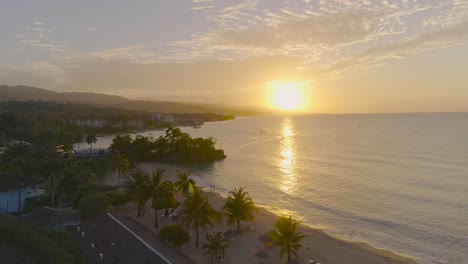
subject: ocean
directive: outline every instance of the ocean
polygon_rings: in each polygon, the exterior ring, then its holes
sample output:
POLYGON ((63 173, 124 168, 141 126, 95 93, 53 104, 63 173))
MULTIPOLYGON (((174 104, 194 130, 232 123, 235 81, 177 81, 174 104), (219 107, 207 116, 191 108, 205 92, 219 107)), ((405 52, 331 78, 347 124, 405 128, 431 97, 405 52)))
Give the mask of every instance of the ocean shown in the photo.
MULTIPOLYGON (((241 117, 230 121, 207 123, 198 129, 181 128, 195 137, 214 137, 217 141, 217 146, 225 150, 228 159, 209 165, 188 166, 184 168, 205 181, 214 184, 219 191, 226 193, 236 187, 245 186, 255 202, 280 215, 290 215, 313 227, 321 229, 334 236, 345 239, 365 242, 375 247, 386 249, 412 257, 420 263, 468 263, 468 113, 420 113, 414 114, 370 114, 273 116, 241 117)), ((99 138, 96 147, 107 147, 112 140, 111 136, 99 138)), ((138 134, 158 137, 163 131, 152 131, 138 134)))

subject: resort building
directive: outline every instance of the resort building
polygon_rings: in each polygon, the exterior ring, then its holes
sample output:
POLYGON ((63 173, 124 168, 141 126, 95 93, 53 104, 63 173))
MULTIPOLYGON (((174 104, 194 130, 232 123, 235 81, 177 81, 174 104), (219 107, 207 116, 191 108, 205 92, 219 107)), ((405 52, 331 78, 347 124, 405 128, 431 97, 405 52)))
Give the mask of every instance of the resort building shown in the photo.
POLYGON ((144 128, 144 124, 143 121, 135 119, 136 120, 131 120, 126 123, 126 125, 135 129, 142 129, 144 128))
POLYGON ((175 119, 173 115, 167 114, 158 113, 153 116, 153 120, 160 123, 168 123, 173 124, 175 123, 175 119))
POLYGON ((111 150, 107 149, 103 149, 99 148, 97 149, 87 149, 75 150, 75 156, 78 157, 97 157, 109 154, 111 150))
POLYGON ((32 178, 26 178, 21 180, 22 186, 20 190, 20 197, 18 194, 18 180, 16 176, 10 175, 1 175, 2 179, 0 183, 0 213, 9 213, 18 211, 18 201, 20 198, 21 204, 21 209, 25 208, 24 207, 25 201, 27 198, 34 197, 41 195, 45 193, 44 189, 40 188, 40 185, 43 184, 43 180, 40 180, 32 178))

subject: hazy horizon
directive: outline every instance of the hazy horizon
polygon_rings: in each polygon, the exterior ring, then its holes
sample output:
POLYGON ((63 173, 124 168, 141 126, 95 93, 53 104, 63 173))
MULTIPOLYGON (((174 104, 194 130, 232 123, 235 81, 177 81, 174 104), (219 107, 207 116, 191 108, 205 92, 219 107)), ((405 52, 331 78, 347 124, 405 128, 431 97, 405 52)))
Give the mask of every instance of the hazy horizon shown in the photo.
POLYGON ((117 95, 133 99, 141 99, 248 106, 314 113, 393 113, 416 112, 468 112, 468 74, 468 2, 458 0, 434 1, 341 1, 270 1, 260 0, 226 1, 210 0, 164 1, 143 1, 136 3, 121 1, 84 1, 68 3, 49 0, 40 2, 18 1, 0 4, 0 32, 2 39, 0 46, 0 84, 15 85, 27 85, 62 92, 90 92, 117 95))

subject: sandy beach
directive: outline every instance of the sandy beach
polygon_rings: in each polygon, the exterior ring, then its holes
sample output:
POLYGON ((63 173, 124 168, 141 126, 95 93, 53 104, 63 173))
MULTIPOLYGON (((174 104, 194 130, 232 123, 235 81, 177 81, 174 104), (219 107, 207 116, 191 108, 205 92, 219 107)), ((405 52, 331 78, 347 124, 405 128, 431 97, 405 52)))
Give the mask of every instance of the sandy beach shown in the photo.
MULTIPOLYGON (((389 251, 374 248, 366 244, 338 239, 331 236, 320 230, 309 227, 301 224, 299 231, 307 237, 302 242, 308 249, 299 251, 300 263, 307 263, 312 260, 322 263, 334 264, 381 263, 417 263, 409 258, 395 254, 389 251)), ((286 258, 279 259, 279 250, 275 248, 265 248, 259 238, 273 228, 275 221, 280 217, 260 207, 259 212, 255 214, 256 219, 255 223, 245 223, 253 229, 235 235, 227 251, 227 257, 223 263, 261 263, 261 260, 254 255, 259 251, 264 250, 268 256, 262 263, 287 263, 286 258)), ((125 216, 129 216, 145 226, 156 234, 160 231, 154 228, 154 210, 152 210, 143 217, 136 217, 136 206, 131 203, 114 213, 125 216)), ((212 263, 209 257, 205 255, 201 247, 195 248, 194 231, 190 230, 193 238, 189 243, 185 244, 180 248, 181 252, 198 263, 212 263)), ((216 210, 220 211, 225 202, 225 198, 215 192, 209 191, 208 183, 199 183, 209 198, 209 201, 216 210)), ((155 168, 162 167, 166 169, 166 180, 175 180, 176 168, 167 164, 147 163, 142 163, 139 167, 149 172, 155 168)), ((209 229, 208 232, 226 232, 229 228, 223 218, 215 224, 213 229, 209 229)), ((160 226, 171 223, 176 223, 175 221, 161 216, 164 211, 159 211, 160 226)), ((104 182, 107 184, 115 184, 117 180, 115 175, 107 178, 104 182)), ((200 231, 200 246, 205 243, 205 232, 200 231)))

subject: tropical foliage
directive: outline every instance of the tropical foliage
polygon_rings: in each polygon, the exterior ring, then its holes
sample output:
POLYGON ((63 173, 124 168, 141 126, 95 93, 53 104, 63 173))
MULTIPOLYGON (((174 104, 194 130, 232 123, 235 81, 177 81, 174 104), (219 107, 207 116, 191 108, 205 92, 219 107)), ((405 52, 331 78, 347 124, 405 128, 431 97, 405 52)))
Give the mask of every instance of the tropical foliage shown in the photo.
POLYGON ((182 245, 186 243, 190 240, 190 235, 188 231, 182 227, 178 225, 174 224, 169 224, 164 226, 161 230, 159 234, 161 239, 178 248, 182 245))
POLYGON ((188 172, 184 172, 178 171, 177 174, 177 182, 176 180, 175 185, 176 187, 178 192, 181 192, 184 196, 186 199, 189 195, 190 191, 190 186, 195 186, 196 184, 195 180, 189 177, 189 173, 188 172))
POLYGON ((79 208, 80 216, 84 219, 90 218, 94 218, 105 213, 108 207, 109 203, 108 198, 104 193, 99 192, 97 193, 93 193, 86 196, 80 200, 78 208, 79 208))
POLYGON ((215 140, 212 138, 202 139, 204 138, 193 138, 188 134, 183 132, 178 128, 168 128, 163 135, 156 139, 150 137, 138 136, 134 139, 129 136, 123 136, 119 135, 115 137, 110 148, 113 152, 117 152, 121 154, 133 163, 141 161, 178 162, 186 163, 209 162, 219 160, 225 158, 224 151, 215 148, 215 140))
POLYGON ((137 206, 137 216, 139 217, 143 215, 143 211, 144 207, 148 201, 152 196, 151 183, 151 179, 149 174, 140 169, 134 169, 130 174, 129 180, 126 182, 125 188, 129 196, 130 200, 134 202, 137 206))
POLYGON ((86 141, 91 147, 92 150, 93 144, 97 142, 97 138, 95 133, 93 132, 89 132, 86 137, 86 141))
POLYGON ((8 247, 12 247, 17 252, 25 255, 29 258, 34 260, 34 263, 49 263, 53 264, 68 263, 86 263, 79 254, 79 247, 69 236, 65 231, 53 230, 38 226, 32 226, 25 224, 18 225, 10 222, 4 218, 0 218, 0 245, 4 245, 8 247))
POLYGON ((227 240, 220 231, 216 233, 212 234, 208 234, 206 237, 207 243, 202 246, 205 252, 205 254, 209 255, 213 258, 212 259, 216 260, 220 258, 224 259, 228 245, 229 245, 227 240))
POLYGON ((176 208, 179 204, 174 195, 175 191, 174 185, 168 181, 163 181, 163 175, 166 170, 159 168, 152 172, 152 179, 150 183, 150 186, 152 198, 152 207, 155 211, 155 225, 154 223, 155 228, 159 228, 158 217, 158 210, 166 209, 166 217, 168 214, 167 210, 170 208, 176 208))
POLYGON ((292 219, 291 217, 280 217, 275 224, 275 230, 271 230, 268 234, 272 240, 272 245, 280 248, 280 259, 286 254, 287 256, 287 260, 291 262, 292 256, 299 258, 298 254, 298 250, 306 247, 300 243, 305 236, 301 234, 297 231, 297 226, 301 223, 292 219))
POLYGON ((51 206, 55 208, 55 199, 57 182, 63 178, 66 171, 70 164, 70 160, 68 159, 68 155, 57 151, 54 147, 50 146, 45 146, 42 150, 41 148, 39 155, 45 160, 42 164, 41 169, 42 173, 47 177, 49 185, 49 189, 51 196, 51 206))
POLYGON ((209 203, 208 198, 201 193, 198 188, 194 188, 194 192, 189 196, 183 204, 180 213, 180 218, 181 224, 196 231, 196 247, 200 246, 199 245, 199 229, 201 228, 206 232, 208 227, 213 227, 213 222, 217 220, 218 214, 209 203))
POLYGON ((236 232, 239 233, 240 231, 240 225, 241 221, 249 221, 253 222, 255 219, 253 213, 258 210, 255 206, 251 198, 249 197, 248 192, 244 191, 245 187, 241 187, 230 192, 230 196, 226 200, 226 202, 222 209, 222 213, 227 217, 227 221, 228 225, 236 224, 236 232))
POLYGON ((128 197, 126 192, 118 190, 115 190, 108 193, 107 194, 109 205, 113 206, 117 211, 128 202, 128 197))
POLYGON ((111 170, 113 171, 117 171, 118 173, 118 185, 120 188, 121 184, 121 174, 125 174, 129 172, 131 168, 131 164, 129 160, 125 157, 119 153, 113 153, 112 157, 111 158, 111 170))

